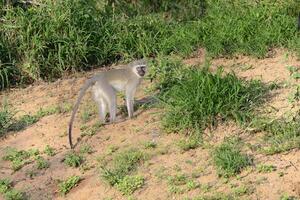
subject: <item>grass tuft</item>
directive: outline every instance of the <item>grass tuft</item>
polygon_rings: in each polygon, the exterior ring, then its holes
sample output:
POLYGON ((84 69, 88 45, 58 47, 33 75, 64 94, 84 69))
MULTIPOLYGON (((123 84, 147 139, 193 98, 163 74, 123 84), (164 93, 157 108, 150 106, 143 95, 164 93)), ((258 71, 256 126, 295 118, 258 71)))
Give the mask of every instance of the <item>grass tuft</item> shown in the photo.
POLYGON ((191 69, 186 71, 184 78, 176 81, 173 86, 160 97, 162 104, 166 111, 162 119, 162 125, 167 132, 201 133, 206 127, 215 126, 218 122, 231 119, 242 124, 248 122, 256 105, 259 103, 265 91, 265 87, 258 81, 250 81, 250 82, 239 79, 236 75, 231 73, 223 74, 221 68, 215 73, 210 73, 207 67, 202 69, 191 69))
POLYGON ((282 119, 276 119, 272 120, 267 118, 254 118, 252 121, 251 126, 258 130, 259 131, 265 131, 266 133, 264 137, 264 144, 262 148, 261 149, 265 154, 270 155, 283 152, 288 151, 295 148, 300 148, 300 132, 299 134, 300 126, 299 119, 297 118, 290 121, 289 121, 282 119))
POLYGON ((5 199, 6 200, 24 200, 26 199, 25 195, 21 192, 13 188, 12 183, 9 179, 0 179, 0 194, 4 194, 3 195, 5 199))
POLYGON ((133 171, 137 168, 138 164, 145 159, 145 155, 140 151, 135 149, 131 149, 123 152, 119 153, 114 157, 112 167, 110 168, 103 167, 102 174, 101 176, 111 185, 114 185, 118 183, 129 173, 133 171))
POLYGON ((58 185, 59 189, 59 192, 64 195, 68 193, 71 189, 77 186, 81 179, 79 176, 72 176, 68 178, 64 181, 62 182, 58 185))
POLYGON ((128 175, 124 177, 120 182, 116 184, 117 189, 122 192, 122 194, 126 195, 130 195, 134 193, 134 191, 135 191, 140 188, 144 185, 144 178, 141 176, 128 176, 128 175))
POLYGON ((251 160, 248 156, 241 153, 241 148, 239 143, 240 141, 236 138, 227 138, 220 146, 216 147, 216 148, 213 153, 213 159, 216 166, 220 175, 223 176, 227 177, 235 175, 241 172, 242 169, 247 166, 251 165, 251 160))
POLYGON ((64 159, 64 163, 69 166, 72 167, 79 167, 83 162, 83 157, 80 155, 74 152, 71 152, 67 154, 64 159))

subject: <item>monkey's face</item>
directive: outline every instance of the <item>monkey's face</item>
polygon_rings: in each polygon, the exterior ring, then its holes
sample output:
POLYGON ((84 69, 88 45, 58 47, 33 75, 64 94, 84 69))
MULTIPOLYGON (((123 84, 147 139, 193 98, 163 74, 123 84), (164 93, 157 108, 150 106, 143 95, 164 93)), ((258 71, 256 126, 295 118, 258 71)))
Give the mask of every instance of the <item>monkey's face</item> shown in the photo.
POLYGON ((143 77, 146 73, 146 65, 138 65, 136 68, 137 74, 141 77, 143 77))

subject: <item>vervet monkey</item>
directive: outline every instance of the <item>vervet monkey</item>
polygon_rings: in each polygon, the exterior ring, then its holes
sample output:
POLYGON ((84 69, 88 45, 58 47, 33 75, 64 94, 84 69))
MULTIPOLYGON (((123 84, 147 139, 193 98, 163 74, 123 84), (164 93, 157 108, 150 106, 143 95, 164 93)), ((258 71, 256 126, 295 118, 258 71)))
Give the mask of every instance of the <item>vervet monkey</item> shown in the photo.
POLYGON ((92 91, 94 99, 98 105, 100 121, 105 124, 105 119, 107 111, 109 108, 110 119, 110 123, 114 123, 116 121, 117 103, 117 97, 116 93, 119 91, 125 91, 127 109, 129 118, 132 118, 134 110, 133 111, 134 97, 137 88, 141 82, 142 78, 146 75, 147 67, 146 61, 142 59, 130 63, 123 68, 119 69, 114 69, 107 71, 98 73, 86 81, 80 90, 78 98, 74 106, 71 117, 69 125, 68 133, 69 137, 69 143, 72 149, 73 148, 72 139, 72 127, 75 115, 79 107, 80 102, 88 88, 92 86, 92 91))

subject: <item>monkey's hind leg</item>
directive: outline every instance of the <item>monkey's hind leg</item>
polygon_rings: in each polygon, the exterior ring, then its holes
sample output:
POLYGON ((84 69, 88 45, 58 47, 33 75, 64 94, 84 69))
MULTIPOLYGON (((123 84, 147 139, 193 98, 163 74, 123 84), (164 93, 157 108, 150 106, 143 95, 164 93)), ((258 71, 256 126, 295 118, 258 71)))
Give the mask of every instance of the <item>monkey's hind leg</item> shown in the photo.
POLYGON ((98 105, 99 115, 100 121, 104 124, 106 121, 107 108, 107 104, 103 98, 101 98, 97 101, 98 105))
POLYGON ((95 102, 97 103, 99 116, 100 120, 101 123, 105 124, 106 120, 107 108, 107 104, 105 100, 101 95, 101 91, 97 90, 97 87, 94 87, 93 90, 93 97, 95 102))
POLYGON ((109 109, 110 121, 111 123, 115 123, 116 122, 117 106, 117 97, 115 92, 114 92, 110 94, 110 100, 111 100, 108 105, 109 105, 109 109))

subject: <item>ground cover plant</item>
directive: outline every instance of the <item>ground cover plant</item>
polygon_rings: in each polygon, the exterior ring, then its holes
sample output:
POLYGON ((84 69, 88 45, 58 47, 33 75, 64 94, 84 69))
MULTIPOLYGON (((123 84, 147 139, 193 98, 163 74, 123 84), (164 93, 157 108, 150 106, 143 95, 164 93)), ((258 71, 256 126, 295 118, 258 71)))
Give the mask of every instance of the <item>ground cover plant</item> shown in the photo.
POLYGON ((216 147, 216 148, 213 153, 213 159, 216 166, 220 175, 227 177, 235 175, 239 173, 245 167, 251 165, 251 161, 250 157, 242 153, 241 152, 241 147, 240 140, 237 138, 227 138, 220 146, 216 147))
MULTIPOLYGON (((157 83, 162 87, 162 91, 166 92, 159 93, 159 97, 165 110, 165 114, 163 114, 162 121, 163 126, 166 131, 171 132, 200 133, 206 128, 216 125, 218 122, 231 119, 241 124, 249 122, 254 109, 261 101, 266 89, 261 82, 253 80, 254 81, 245 81, 238 78, 235 74, 231 73, 223 74, 222 69, 219 68, 216 73, 209 72, 209 68, 205 67, 200 69, 194 68, 186 69, 183 65, 180 69, 179 77, 172 79, 177 80, 172 83, 164 86, 165 79, 162 79, 162 83, 157 83), (167 87, 167 91, 165 91, 163 87, 167 87)), ((168 77, 172 77, 172 73, 170 73, 168 77)), ((176 73, 173 75, 176 77, 176 73)))
POLYGON ((290 150, 296 148, 300 148, 300 135, 299 130, 300 126, 298 117, 291 120, 283 119, 256 118, 253 119, 251 126, 260 131, 265 131, 266 133, 263 138, 264 144, 260 151, 270 155, 290 150))
POLYGON ((124 194, 129 195, 133 193, 137 189, 144 185, 144 178, 141 176, 131 175, 137 168, 142 161, 145 160, 145 153, 137 149, 130 149, 119 153, 115 155, 111 163, 101 166, 101 177, 112 186, 114 186, 124 194))
POLYGON ((64 181, 63 181, 58 185, 60 193, 63 195, 67 194, 72 188, 76 187, 79 182, 80 182, 81 178, 78 176, 72 176, 68 178, 64 181))
POLYGON ((23 193, 13 188, 12 182, 8 179, 0 179, 0 194, 3 194, 4 199, 7 200, 22 200, 26 199, 26 198, 23 193))
POLYGON ((112 4, 108 1, 81 0, 75 1, 69 0, 56 2, 49 0, 45 0, 22 8, 17 5, 12 5, 2 2, 0 5, 2 9, 0 16, 1 20, 0 29, 0 85, 2 89, 10 84, 30 82, 41 78, 50 80, 59 77, 66 71, 83 70, 90 69, 92 65, 98 65, 115 62, 121 59, 125 60, 147 56, 176 53, 187 56, 198 47, 204 47, 213 55, 225 55, 237 53, 249 54, 261 57, 266 55, 270 47, 286 47, 299 51, 299 36, 295 22, 300 6, 297 0, 279 1, 272 1, 266 0, 254 2, 244 1, 214 1, 210 0, 192 1, 170 0, 164 1, 160 0, 154 2, 146 0, 130 2, 126 1, 117 1, 112 4))

